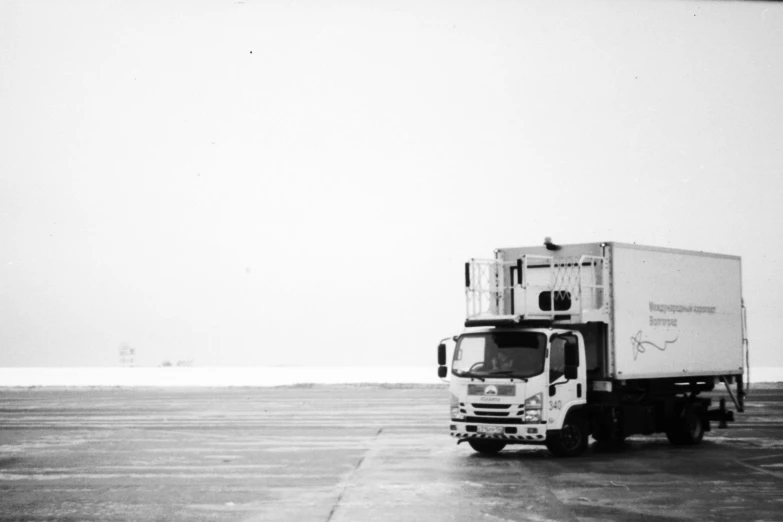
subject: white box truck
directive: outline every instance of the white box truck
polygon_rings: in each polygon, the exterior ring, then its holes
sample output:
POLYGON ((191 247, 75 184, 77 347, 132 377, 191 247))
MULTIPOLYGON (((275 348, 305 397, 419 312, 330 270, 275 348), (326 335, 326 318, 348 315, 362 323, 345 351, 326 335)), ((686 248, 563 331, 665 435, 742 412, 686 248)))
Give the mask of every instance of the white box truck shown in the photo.
MULTIPOLYGON (((450 435, 483 453, 496 453, 509 444, 545 444, 555 456, 576 456, 586 449, 589 435, 598 441, 618 442, 633 434, 665 433, 672 444, 698 444, 714 420, 723 426, 734 417, 723 401, 713 409, 710 398, 700 395, 724 384, 738 412, 743 411, 743 377, 747 359, 744 306, 741 291, 741 261, 739 257, 611 242, 555 246, 548 237, 543 246, 497 249, 493 260, 470 259, 465 268, 467 318, 464 331, 456 337, 450 372, 450 435)), ((446 338, 438 347, 439 376, 447 377, 446 338)))

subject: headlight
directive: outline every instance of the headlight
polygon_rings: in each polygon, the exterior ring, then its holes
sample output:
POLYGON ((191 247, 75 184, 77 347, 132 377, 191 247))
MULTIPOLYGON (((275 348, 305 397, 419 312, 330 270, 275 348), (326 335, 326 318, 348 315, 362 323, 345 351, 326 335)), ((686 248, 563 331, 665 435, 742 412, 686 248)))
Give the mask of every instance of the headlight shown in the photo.
POLYGON ((465 418, 465 414, 461 413, 459 408, 458 406, 456 407, 452 407, 451 410, 451 418, 455 420, 461 420, 465 418))
POLYGON ((524 415, 523 422, 528 423, 539 423, 541 418, 541 410, 539 409, 532 410, 526 411, 524 415))
POLYGON ((524 406, 526 411, 529 410, 540 410, 542 407, 542 393, 537 393, 537 394, 525 400, 524 406))

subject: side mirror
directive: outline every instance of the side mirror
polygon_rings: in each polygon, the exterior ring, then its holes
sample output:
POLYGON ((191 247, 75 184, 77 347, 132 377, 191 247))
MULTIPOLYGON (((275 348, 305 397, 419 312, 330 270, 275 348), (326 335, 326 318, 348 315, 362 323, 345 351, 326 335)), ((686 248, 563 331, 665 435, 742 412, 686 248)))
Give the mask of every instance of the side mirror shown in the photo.
POLYGON ((448 368, 445 366, 439 366, 438 369, 438 377, 442 379, 446 377, 447 376, 448 368))
POLYGON ((571 366, 575 366, 575 367, 579 365, 579 358, 578 345, 575 343, 569 343, 571 342, 565 344, 564 351, 564 355, 565 363, 566 367, 571 366))
POLYGON ((438 365, 442 366, 446 365, 446 346, 444 343, 440 343, 438 347, 438 351, 437 355, 438 365))
POLYGON ((569 380, 573 380, 578 378, 578 366, 572 365, 567 365, 565 368, 564 374, 565 378, 569 380))

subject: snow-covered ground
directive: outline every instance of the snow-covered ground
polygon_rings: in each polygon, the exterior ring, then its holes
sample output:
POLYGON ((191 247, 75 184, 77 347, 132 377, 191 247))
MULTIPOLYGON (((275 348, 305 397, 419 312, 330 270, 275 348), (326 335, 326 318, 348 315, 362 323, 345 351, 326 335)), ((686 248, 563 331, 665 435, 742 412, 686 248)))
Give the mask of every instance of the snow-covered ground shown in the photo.
MULTIPOLYGON (((0 368, 0 387, 59 386, 161 386, 186 387, 275 386, 311 383, 324 384, 386 383, 393 384, 439 384, 435 365, 427 367, 248 367, 244 368, 226 367, 96 368, 0 368)), ((783 367, 751 368, 751 383, 783 382, 783 367)))

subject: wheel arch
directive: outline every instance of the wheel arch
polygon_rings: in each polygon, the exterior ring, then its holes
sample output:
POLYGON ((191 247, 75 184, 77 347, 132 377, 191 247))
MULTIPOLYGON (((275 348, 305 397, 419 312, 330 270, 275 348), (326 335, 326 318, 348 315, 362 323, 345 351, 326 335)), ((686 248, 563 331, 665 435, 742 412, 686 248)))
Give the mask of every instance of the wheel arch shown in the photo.
POLYGON ((573 416, 581 416, 585 423, 589 421, 588 411, 589 409, 587 404, 583 403, 570 405, 559 419, 562 419, 559 427, 550 429, 547 429, 547 434, 552 433, 559 433, 563 425, 573 416))

